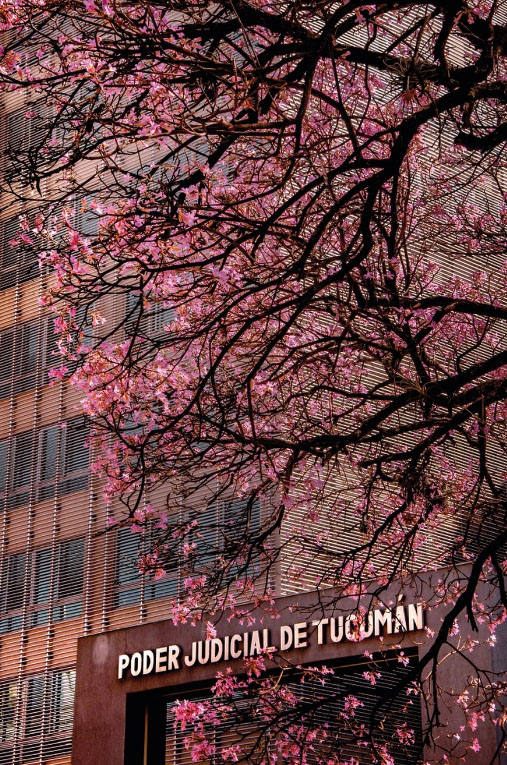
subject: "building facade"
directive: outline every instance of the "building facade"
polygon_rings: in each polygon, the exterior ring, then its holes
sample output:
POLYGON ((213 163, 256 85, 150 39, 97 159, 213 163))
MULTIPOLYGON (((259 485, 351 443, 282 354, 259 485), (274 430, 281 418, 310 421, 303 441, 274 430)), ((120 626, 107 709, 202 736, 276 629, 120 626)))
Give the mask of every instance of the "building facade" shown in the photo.
MULTIPOLYGON (((317 611, 311 595, 300 595, 320 573, 318 561, 306 562, 300 582, 289 581, 284 561, 272 577, 282 618, 240 630, 236 624, 219 625, 216 642, 207 639, 202 627, 175 626, 171 620, 174 603, 182 589, 180 568, 160 580, 139 573, 135 560, 140 549, 148 548, 156 532, 151 528, 138 535, 127 528, 110 528, 99 479, 89 468, 92 459, 87 442, 87 426, 80 413, 80 393, 64 381, 49 376, 58 356, 52 316, 40 300, 51 283, 52 273, 43 269, 20 241, 20 215, 38 202, 13 199, 2 206, 0 260, 0 765, 184 765, 192 760, 172 716, 175 699, 206 697, 217 673, 230 667, 241 671, 241 659, 258 654, 259 648, 274 645, 294 665, 326 663, 336 672, 327 686, 331 695, 352 687, 367 700, 362 713, 366 722, 372 707, 403 675, 412 660, 426 650, 442 615, 438 612, 425 613, 420 604, 429 599, 436 582, 429 577, 422 590, 407 590, 401 606, 394 592, 395 616, 385 608, 372 611, 371 635, 359 646, 347 633, 347 616, 321 604, 317 611), (365 681, 365 649, 374 656, 383 650, 383 679, 375 688, 365 681), (397 661, 400 645, 408 664, 397 661)), ((2 142, 13 153, 39 140, 35 121, 25 122, 27 104, 11 96, 6 100, 2 142)), ((415 732, 413 748, 403 755, 405 763, 421 763, 421 734, 428 711, 417 699, 405 720, 415 732)), ((499 746, 502 731, 491 726, 479 732, 481 762, 502 761, 499 746)), ((507 667, 502 629, 496 647, 482 646, 480 659, 488 671, 496 672, 507 667)), ((204 510, 208 515, 241 524, 241 503, 223 501, 204 510)), ((445 718, 439 733, 445 751, 464 721, 457 715, 445 718)), ((215 738, 233 742, 256 735, 249 727, 239 731, 230 725, 215 729, 215 738)), ((76 208, 82 232, 93 238, 96 222, 76 208)), ((133 317, 136 308, 127 304, 110 306, 112 312, 133 317)), ((443 677, 451 694, 453 686, 453 663, 443 677)), ((396 705, 392 714, 392 728, 405 713, 396 705)), ((351 744, 350 755, 363 765, 361 750, 351 744)), ((151 316, 149 332, 160 330, 159 317, 151 316)), ((471 752, 465 762, 479 762, 471 752)), ((341 712, 329 705, 328 714, 341 712)))

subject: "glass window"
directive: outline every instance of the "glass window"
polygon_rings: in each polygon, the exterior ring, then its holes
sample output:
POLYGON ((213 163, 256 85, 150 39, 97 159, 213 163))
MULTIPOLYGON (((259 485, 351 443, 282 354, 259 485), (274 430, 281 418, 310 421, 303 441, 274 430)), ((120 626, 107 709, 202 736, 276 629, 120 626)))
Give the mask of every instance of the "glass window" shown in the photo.
POLYGON ((0 399, 11 395, 12 389, 12 382, 14 382, 14 393, 20 393, 35 387, 38 356, 38 339, 39 331, 37 322, 22 324, 15 329, 10 329, 0 333, 0 399))
POLYGON ((156 598, 176 596, 178 584, 177 572, 170 572, 161 579, 156 580, 150 575, 141 576, 136 562, 144 549, 149 549, 151 544, 156 543, 156 534, 154 529, 148 529, 145 534, 133 532, 128 528, 122 528, 117 531, 117 562, 115 588, 115 608, 139 602, 142 593, 145 602, 156 598))
POLYGON ((16 436, 14 440, 14 460, 12 484, 14 489, 26 486, 30 484, 32 469, 32 459, 33 433, 30 431, 16 436))
POLYGON ((56 469, 58 461, 57 457, 58 453, 58 427, 54 426, 43 431, 41 441, 41 455, 40 478, 43 481, 54 478, 56 474, 56 469))
POLYGON ((67 422, 67 427, 63 430, 64 452, 64 472, 66 475, 73 472, 86 470, 89 464, 88 449, 85 443, 89 430, 82 419, 67 422))
POLYGON ((5 269, 15 268, 17 263, 19 246, 13 242, 19 233, 20 229, 19 216, 16 215, 3 221, 2 228, 3 238, 3 246, 1 255, 2 259, 2 267, 5 269))
MULTIPOLYGON (((137 602, 143 597, 144 601, 164 597, 175 597, 178 592, 178 580, 180 567, 184 566, 187 572, 203 573, 213 565, 218 555, 228 551, 232 555, 236 553, 244 535, 258 532, 261 524, 261 511, 259 499, 251 503, 241 499, 233 499, 211 504, 199 514, 190 514, 190 518, 195 517, 198 523, 186 541, 196 544, 193 559, 179 562, 173 562, 174 569, 168 572, 163 578, 156 580, 150 575, 141 576, 136 562, 144 550, 149 551, 157 542, 158 530, 149 526, 144 533, 132 533, 129 527, 117 531, 117 561, 115 585, 115 608, 137 602)), ((231 566, 226 575, 232 580, 237 574, 237 567, 231 566)))
POLYGON ((54 622, 79 617, 82 611, 82 600, 84 565, 84 555, 85 547, 84 538, 62 542, 58 547, 58 560, 57 583, 55 589, 56 604, 52 611, 52 617, 54 622))
MULTIPOLYGON (((34 575, 31 594, 31 603, 35 606, 46 605, 50 599, 51 591, 51 549, 47 549, 37 550, 34 554, 34 575)), ((36 608, 32 610, 30 624, 32 627, 47 624, 49 616, 48 607, 44 608, 36 608)))
POLYGON ((130 528, 121 528, 117 534, 117 555, 116 578, 116 590, 115 605, 119 607, 133 603, 138 602, 140 598, 140 574, 136 562, 141 550, 141 534, 131 532, 130 528))
POLYGON ((260 501, 257 499, 250 503, 246 500, 240 499, 232 499, 224 503, 223 512, 223 534, 230 540, 234 542, 240 541, 245 535, 257 532, 260 528, 260 501))
POLYGON ((212 564, 217 554, 217 535, 219 519, 218 518, 218 506, 213 503, 195 517, 197 524, 192 534, 191 542, 195 543, 196 547, 196 552, 194 561, 196 569, 204 568, 212 564))
POLYGON ((42 146, 45 142, 47 132, 45 126, 47 111, 43 102, 39 101, 38 103, 31 104, 28 110, 26 106, 10 113, 6 117, 6 123, 7 141, 10 152, 14 158, 21 152, 27 152, 42 146), (28 111, 33 116, 27 116, 28 111))
POLYGON ((154 335, 158 335, 164 331, 164 327, 174 319, 175 313, 173 308, 169 307, 164 307, 157 303, 150 312, 149 318, 150 320, 150 332, 154 335))
POLYGON ((15 733, 16 712, 18 703, 19 693, 19 685, 15 682, 8 682, 0 685, 0 742, 5 743, 13 740, 15 733))
POLYGON ((10 475, 6 479, 7 450, 7 442, 0 442, 0 493, 7 483, 9 489, 8 506, 13 508, 27 503, 30 495, 28 489, 29 485, 34 484, 34 500, 41 501, 54 496, 56 479, 60 478, 59 489, 61 495, 87 488, 88 480, 89 450, 85 443, 88 435, 88 427, 81 418, 64 423, 65 427, 55 426, 34 433, 30 431, 16 435, 12 442, 12 455, 10 475))
MULTIPOLYGON (((46 320, 46 332, 45 355, 45 365, 46 370, 59 367, 62 363, 62 357, 59 350, 58 344, 59 336, 54 329, 54 321, 51 317, 46 320)), ((45 383, 49 380, 45 379, 45 383)))
POLYGON ((136 565, 135 561, 140 552, 141 534, 132 532, 130 528, 123 528, 118 531, 117 542, 117 557, 118 561, 117 568, 117 583, 121 585, 129 583, 138 579, 139 575, 139 571, 136 565))
POLYGON ((33 465, 32 460, 34 445, 34 434, 30 431, 18 435, 14 437, 12 450, 13 454, 13 459, 11 465, 11 474, 9 480, 10 494, 8 500, 8 507, 14 508, 27 503, 29 499, 29 493, 28 489, 31 482, 33 465))
POLYGON ((36 677, 28 679, 27 690, 26 717, 25 733, 27 737, 41 736, 43 728, 44 689, 44 677, 36 677))
POLYGON ((3 571, 0 605, 0 633, 5 633, 21 629, 22 623, 22 617, 21 610, 24 598, 26 571, 26 553, 20 553, 4 558, 2 567, 3 571))
POLYGON ((37 357, 38 341, 38 329, 37 324, 33 324, 23 325, 16 330, 15 347, 15 368, 14 393, 20 393, 35 388, 36 382, 37 357))
POLYGON ((13 372, 13 340, 14 334, 12 329, 0 332, 0 398, 4 398, 10 396, 11 392, 11 384, 13 372))
POLYGON ((99 216, 95 209, 91 206, 92 198, 86 197, 76 200, 76 214, 73 223, 74 226, 81 234, 90 239, 94 238, 98 235, 99 223, 99 216))
POLYGON ((82 600, 85 540, 81 538, 59 543, 55 548, 54 557, 51 547, 35 550, 29 554, 23 553, 9 556, 4 559, 0 609, 0 633, 7 633, 21 628, 21 611, 26 593, 29 606, 30 628, 48 623, 51 604, 53 621, 60 621, 80 616, 82 609, 82 600))
POLYGON ((143 313, 142 300, 142 295, 137 291, 133 290, 126 294, 125 311, 126 325, 127 329, 134 328, 142 313, 143 313))
POLYGON ((152 576, 147 576, 144 593, 144 598, 146 601, 158 598, 167 597, 175 597, 178 591, 177 584, 177 579, 173 572, 168 572, 162 579, 154 580, 152 576))
POLYGON ((196 553, 195 560, 196 568, 208 565, 214 561, 217 555, 236 546, 244 538, 245 534, 252 534, 260 529, 260 503, 257 499, 251 505, 248 501, 241 499, 231 499, 209 505, 206 509, 194 516, 197 524, 190 540, 196 543, 196 553))
POLYGON ((126 294, 125 313, 126 320, 125 329, 128 335, 136 331, 151 338, 155 338, 158 335, 163 334, 164 328, 174 317, 175 313, 173 308, 165 306, 159 303, 150 305, 149 309, 144 308, 142 295, 136 289, 126 294))
MULTIPOLYGON (((7 465, 8 446, 7 441, 2 441, 4 442, 0 442, 0 493, 4 492, 6 487, 7 465)), ((0 508, 2 505, 2 500, 0 497, 0 508)))
POLYGON ((10 288, 17 282, 21 283, 35 278, 39 272, 39 266, 36 248, 29 245, 25 246, 16 242, 19 231, 19 214, 5 220, 1 223, 2 239, 0 250, 0 291, 10 288))
POLYGON ((51 572, 51 548, 35 551, 35 565, 34 580, 32 596, 32 603, 39 604, 48 602, 50 598, 51 572))
POLYGON ((49 728, 50 732, 58 732, 67 731, 72 729, 75 688, 75 670, 67 670, 62 672, 55 672, 52 679, 53 680, 52 707, 49 728))
POLYGON ((16 358, 15 375, 17 383, 14 391, 18 393, 35 387, 35 374, 37 366, 38 334, 38 324, 35 322, 27 324, 23 324, 16 329, 15 342, 15 354, 16 358))
MULTIPOLYGON (((242 543, 245 539, 258 532, 261 524, 260 501, 257 499, 251 503, 246 500, 238 499, 232 499, 223 503, 222 515, 223 519, 221 531, 222 535, 221 548, 226 558, 236 558, 239 554, 242 543)), ((229 580, 238 576, 240 572, 239 565, 230 566, 228 573, 229 580)), ((253 575, 253 570, 249 569, 253 575)))
POLYGON ((38 497, 39 501, 52 497, 55 489, 55 480, 58 472, 61 478, 59 486, 60 494, 66 494, 86 488, 88 481, 89 450, 85 443, 88 433, 88 428, 82 419, 65 422, 65 427, 53 426, 40 432, 40 451, 41 455, 38 478, 39 488, 38 497))
MULTIPOLYGON (((198 522, 188 538, 188 542, 192 543, 196 546, 193 555, 185 564, 188 570, 198 575, 206 572, 213 567, 218 556, 224 556, 228 562, 238 558, 243 541, 246 537, 258 532, 261 525, 261 510, 260 501, 256 500, 251 503, 247 500, 231 498, 211 504, 204 510, 198 513, 189 513, 190 518, 198 522)), ((231 563, 226 567, 222 567, 223 583, 226 587, 239 573, 238 566, 231 563)))
MULTIPOLYGON (((54 322, 52 318, 48 318, 41 323, 35 322, 27 323, 19 326, 15 330, 11 328, 0 333, 0 399, 11 395, 13 381, 15 393, 19 393, 35 388, 38 368, 42 372, 58 366, 63 362, 58 349, 58 336, 54 331, 54 322)), ((91 346, 91 327, 86 329, 83 345, 91 346)), ((48 378, 44 377, 43 384, 48 383, 48 378)))
MULTIPOLYGON (((41 755, 39 749, 41 737, 70 732, 72 728, 75 687, 75 669, 64 669, 25 679, 21 686, 13 682, 0 685, 0 743, 7 743, 14 738, 14 724, 21 731, 24 717, 23 755, 15 762, 39 761, 41 755), (22 698, 26 701, 20 704, 22 698)), ((60 737, 46 738, 42 758, 45 762, 58 754, 57 743, 68 739, 60 737)), ((65 746, 59 754, 66 753, 69 749, 65 746)))
POLYGON ((57 425, 52 427, 45 429, 39 434, 40 460, 39 473, 37 477, 38 489, 38 501, 42 501, 54 496, 57 469, 61 472, 61 465, 58 458, 59 454, 59 442, 61 430, 57 425))
POLYGON ((84 538, 72 540, 61 543, 59 547, 58 597, 60 599, 71 597, 82 594, 83 584, 84 554, 84 538))
POLYGON ((24 591, 26 571, 26 554, 25 552, 9 556, 5 560, 4 567, 6 570, 5 582, 3 588, 3 611, 9 611, 22 608, 24 591))
POLYGON ((8 289, 16 283, 16 268, 19 252, 19 246, 11 243, 16 237, 19 230, 19 221, 17 216, 4 220, 1 225, 2 233, 2 245, 0 249, 0 290, 8 289))
POLYGON ((50 548, 40 550, 35 552, 35 567, 31 598, 32 613, 31 626, 35 626, 47 623, 49 614, 48 607, 51 597, 51 574, 53 578, 53 596, 52 618, 55 622, 77 617, 81 615, 84 565, 84 538, 62 542, 57 546, 55 551, 56 559, 55 567, 51 565, 52 557, 50 548))
POLYGON ((6 119, 7 136, 7 140, 9 148, 12 153, 18 153, 25 148, 25 144, 28 139, 27 133, 27 121, 25 115, 25 110, 18 110, 9 114, 6 119))
POLYGON ((89 450, 85 443, 89 433, 88 428, 82 419, 78 419, 67 423, 66 427, 62 431, 62 440, 61 447, 62 451, 61 462, 62 466, 61 471, 65 479, 60 482, 60 494, 65 494, 86 488, 88 480, 89 450))

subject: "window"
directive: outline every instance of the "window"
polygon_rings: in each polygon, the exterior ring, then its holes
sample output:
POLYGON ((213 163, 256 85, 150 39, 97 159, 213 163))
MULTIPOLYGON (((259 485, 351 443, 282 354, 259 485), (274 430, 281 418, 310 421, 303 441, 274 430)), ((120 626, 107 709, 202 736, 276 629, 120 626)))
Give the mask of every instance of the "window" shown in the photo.
POLYGON ((34 447, 34 442, 36 435, 31 431, 17 435, 13 439, 13 459, 10 485, 11 493, 9 499, 9 507, 16 507, 27 503, 29 499, 29 489, 32 473, 32 462, 34 447))
POLYGON ((38 550, 33 553, 34 558, 33 560, 34 568, 33 577, 34 579, 31 593, 30 602, 33 607, 31 615, 31 626, 35 626, 47 623, 48 619, 48 611, 47 604, 49 603, 51 595, 51 560, 52 556, 50 548, 38 550))
POLYGON ((146 601, 162 597, 176 596, 178 587, 176 572, 170 572, 163 578, 155 581, 151 575, 142 576, 137 566, 137 560, 144 550, 148 550, 156 540, 156 533, 154 529, 148 529, 144 534, 132 532, 130 528, 122 528, 117 531, 117 560, 115 586, 114 608, 140 602, 141 598, 146 601))
MULTIPOLYGON (((81 418, 67 423, 67 427, 62 429, 61 442, 61 469, 64 479, 60 484, 60 494, 65 494, 86 488, 88 481, 88 474, 89 456, 88 449, 85 443, 88 435, 88 428, 81 418)), ((46 465, 49 457, 46 455, 46 465)))
POLYGON ((27 684, 26 721, 25 730, 25 734, 27 738, 41 735, 43 730, 44 694, 44 682, 45 678, 42 676, 28 679, 27 684))
POLYGON ((76 200, 76 213, 72 223, 74 228, 84 236, 92 240, 97 237, 99 230, 99 215, 91 206, 91 197, 84 197, 81 199, 76 200))
POLYGON ((75 687, 75 671, 71 669, 64 669, 25 679, 18 683, 14 681, 8 681, 0 685, 0 765, 32 761, 46 761, 69 753, 71 748, 71 733, 73 718, 73 710, 75 687), (19 735, 19 741, 15 742, 15 726, 19 735))
POLYGON ((166 307, 162 304, 152 304, 148 310, 143 307, 143 296, 138 292, 132 291, 127 294, 126 299, 125 317, 126 317, 125 329, 128 335, 136 332, 150 338, 154 338, 164 333, 164 326, 171 322, 174 317, 174 309, 170 307, 166 307))
POLYGON ((59 605, 53 609, 53 622, 81 615, 81 598, 83 586, 84 556, 84 539, 81 538, 61 543, 58 549, 59 556, 57 574, 58 581, 57 594, 59 605))
POLYGON ((34 488, 34 501, 40 501, 53 497, 57 485, 60 496, 86 488, 88 481, 88 472, 89 456, 86 444, 88 429, 84 421, 79 418, 67 422, 37 431, 30 431, 13 436, 11 445, 12 458, 9 473, 7 475, 7 442, 0 442, 0 489, 8 490, 8 507, 13 508, 28 503, 32 484, 34 488))
POLYGON ((40 100, 35 103, 26 102, 23 106, 7 114, 4 119, 4 124, 6 148, 6 161, 3 170, 4 177, 11 184, 24 184, 31 181, 29 168, 36 162, 41 160, 41 155, 47 152, 49 135, 48 110, 44 101, 40 100))
POLYGON ((58 338, 53 331, 53 319, 49 317, 41 322, 37 321, 23 324, 15 328, 11 328, 0 332, 0 399, 36 388, 38 373, 42 385, 48 383, 47 372, 50 368, 60 365, 60 359, 57 342, 58 338))
POLYGON ((33 579, 31 591, 30 604, 31 618, 30 627, 48 623, 51 597, 51 579, 53 579, 53 594, 52 621, 56 622, 80 616, 82 609, 82 599, 84 560, 84 539, 81 538, 60 543, 56 547, 54 565, 52 566, 52 552, 50 548, 38 550, 33 553, 33 579))
POLYGON ((68 713, 69 705, 69 685, 73 699, 74 687, 74 680, 66 680, 66 676, 73 678, 73 670, 64 672, 56 672, 41 678, 32 678, 28 681, 27 698, 25 709, 25 738, 20 743, 21 755, 18 761, 23 762, 33 761, 40 762, 47 762, 69 754, 71 749, 71 732, 70 727, 72 720, 68 713), (61 728, 57 725, 61 719, 61 728))
MULTIPOLYGON (((7 467, 7 461, 8 453, 7 442, 3 441, 5 442, 0 442, 0 494, 3 495, 5 491, 6 487, 7 467)), ((3 500, 2 496, 0 496, 0 503, 0 507, 3 507, 3 500)))
MULTIPOLYGON (((196 554, 193 561, 193 568, 196 573, 201 573, 213 564, 218 555, 223 555, 226 560, 236 555, 238 548, 245 536, 257 533, 260 528, 261 521, 260 502, 256 499, 251 506, 246 500, 238 499, 230 499, 211 504, 202 512, 194 516, 197 521, 197 525, 189 541, 195 543, 196 549, 196 554)), ((237 566, 231 566, 227 572, 227 579, 233 579, 238 573, 237 566)), ((229 583, 224 579, 224 585, 229 583)))
MULTIPOLYGON (((235 551, 246 533, 256 533, 260 528, 260 501, 254 500, 251 509, 245 500, 232 499, 210 505, 196 517, 198 524, 187 541, 195 543, 195 554, 192 559, 181 560, 176 570, 169 570, 163 579, 155 580, 150 576, 141 576, 137 564, 138 558, 145 551, 149 551, 157 541, 157 529, 149 528, 143 533, 133 532, 128 528, 119 529, 117 533, 117 558, 114 607, 119 607, 160 597, 175 597, 178 592, 178 579, 184 567, 184 576, 191 570, 197 573, 201 573, 213 565, 218 555, 228 551, 235 551)), ((224 586, 229 584, 238 574, 237 566, 231 565, 224 575, 224 586)))
POLYGON ((0 743, 4 743, 12 741, 15 734, 16 712, 19 695, 19 686, 17 682, 7 682, 0 685, 0 743))
POLYGON ((72 730, 75 687, 75 670, 68 670, 61 672, 53 673, 52 680, 53 691, 52 696, 53 703, 50 718, 49 731, 52 733, 68 731, 72 730))
POLYGON ((2 581, 0 605, 0 633, 5 633, 21 629, 22 623, 22 608, 24 600, 26 573, 26 568, 27 556, 24 552, 9 556, 3 559, 2 574, 2 581))
POLYGON ((12 329, 0 333, 0 398, 4 398, 11 395, 11 381, 13 373, 13 339, 14 333, 12 329))
POLYGON ((38 326, 34 323, 29 324, 23 324, 14 331, 14 349, 15 356, 14 375, 15 379, 14 390, 15 393, 20 393, 35 387, 35 380, 37 364, 38 334, 38 326))
POLYGON ((28 281, 38 276, 39 272, 39 266, 36 248, 30 245, 24 245, 16 242, 20 229, 18 216, 1 221, 0 274, 0 291, 10 288, 15 284, 28 281))
POLYGON ((10 151, 14 157, 22 152, 26 152, 42 147, 46 136, 45 122, 46 118, 46 110, 43 103, 39 102, 40 103, 27 105, 8 114, 5 119, 8 145, 10 151))
POLYGON ((29 615, 29 626, 33 627, 48 623, 51 609, 52 621, 56 622, 81 616, 84 562, 84 539, 80 538, 59 543, 53 548, 44 548, 5 557, 3 567, 3 579, 0 621, 0 633, 12 632, 21 628, 23 607, 26 601, 26 610, 29 615))

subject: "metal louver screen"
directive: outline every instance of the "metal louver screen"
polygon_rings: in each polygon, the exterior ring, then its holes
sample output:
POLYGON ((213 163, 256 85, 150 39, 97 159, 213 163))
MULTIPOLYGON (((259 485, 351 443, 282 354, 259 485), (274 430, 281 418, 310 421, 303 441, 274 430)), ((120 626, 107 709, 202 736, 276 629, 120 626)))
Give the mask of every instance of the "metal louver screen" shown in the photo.
MULTIPOLYGON (((293 695, 292 706, 286 709, 286 716, 278 719, 280 730, 288 730, 291 723, 304 721, 307 730, 321 730, 315 739, 309 736, 305 758, 309 765, 323 765, 339 757, 339 761, 370 765, 372 761, 363 737, 359 737, 357 732, 363 725, 365 730, 369 728, 373 710, 377 708, 374 730, 376 744, 389 746, 396 762, 406 765, 419 765, 421 761, 422 740, 420 700, 416 695, 391 694, 397 683, 409 672, 409 667, 395 663, 382 663, 374 685, 362 675, 368 664, 360 660, 358 666, 335 668, 335 674, 327 676, 324 685, 320 681, 290 682, 286 687, 293 695), (357 697, 362 703, 354 709, 352 727, 344 712, 351 696, 357 697), (401 744, 397 730, 408 731, 409 742, 401 744)), ((189 765, 193 762, 208 763, 227 761, 222 752, 239 747, 236 754, 242 762, 259 763, 268 761, 277 751, 276 740, 281 738, 274 728, 269 731, 262 713, 257 715, 256 700, 237 699, 224 721, 224 714, 218 713, 216 723, 205 726, 207 740, 211 747, 208 757, 194 759, 197 754, 192 749, 192 727, 188 726, 183 730, 175 720, 173 699, 177 696, 181 700, 185 695, 175 692, 167 704, 165 765, 189 765)), ((192 701, 211 699, 206 694, 191 696, 192 701)), ((213 704, 217 709, 224 704, 224 699, 214 699, 213 704)))

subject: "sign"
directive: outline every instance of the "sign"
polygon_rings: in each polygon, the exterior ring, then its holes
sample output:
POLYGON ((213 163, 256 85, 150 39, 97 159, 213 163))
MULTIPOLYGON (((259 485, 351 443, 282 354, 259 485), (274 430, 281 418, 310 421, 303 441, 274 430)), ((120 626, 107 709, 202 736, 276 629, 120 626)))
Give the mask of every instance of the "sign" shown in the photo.
POLYGON ((356 642, 374 636, 397 634, 424 629, 424 611, 421 603, 405 605, 401 604, 389 609, 374 609, 363 614, 354 611, 346 616, 342 615, 289 625, 280 625, 275 640, 274 630, 268 628, 251 630, 224 637, 217 637, 192 642, 191 649, 186 654, 178 644, 160 646, 129 654, 120 654, 118 658, 118 679, 122 680, 129 674, 133 677, 177 671, 181 669, 231 660, 258 656, 270 649, 281 651, 307 648, 314 640, 319 645, 344 641, 356 642))

